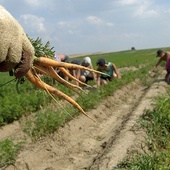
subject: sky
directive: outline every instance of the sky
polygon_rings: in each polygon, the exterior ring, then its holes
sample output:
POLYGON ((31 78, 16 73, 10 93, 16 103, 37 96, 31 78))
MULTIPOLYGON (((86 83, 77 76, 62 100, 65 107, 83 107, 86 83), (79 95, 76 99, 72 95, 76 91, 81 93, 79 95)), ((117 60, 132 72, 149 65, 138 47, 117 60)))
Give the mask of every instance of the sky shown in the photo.
POLYGON ((0 4, 6 8, 11 14, 21 25, 30 38, 36 39, 37 37, 41 38, 44 44, 48 41, 50 42, 50 46, 53 47, 56 53, 61 53, 69 55, 74 54, 78 54, 102 52, 112 52, 130 50, 132 46, 136 49, 144 49, 166 47, 170 46, 170 0, 0 0, 0 4))

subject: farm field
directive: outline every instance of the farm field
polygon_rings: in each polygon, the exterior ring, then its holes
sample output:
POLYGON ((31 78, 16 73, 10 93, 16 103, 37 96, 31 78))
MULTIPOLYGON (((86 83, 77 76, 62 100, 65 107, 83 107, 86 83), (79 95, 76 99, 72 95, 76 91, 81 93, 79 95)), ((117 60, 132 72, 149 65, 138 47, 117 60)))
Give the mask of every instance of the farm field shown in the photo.
MULTIPOLYGON (((101 87, 100 89, 96 89, 94 84, 92 84, 93 88, 85 88, 86 93, 82 99, 76 96, 78 102, 96 122, 92 121, 80 113, 75 115, 71 112, 77 112, 74 110, 70 110, 71 105, 67 110, 72 116, 73 118, 65 112, 61 113, 68 116, 55 130, 43 135, 43 134, 38 131, 35 138, 32 131, 33 127, 29 128, 27 123, 34 118, 32 115, 41 114, 47 110, 60 111, 64 108, 57 109, 61 102, 65 106, 66 104, 60 99, 58 105, 49 99, 47 100, 49 104, 43 105, 39 99, 40 105, 35 109, 26 109, 21 112, 29 112, 19 116, 15 119, 11 116, 8 124, 8 118, 1 120, 0 137, 1 142, 7 139, 9 139, 15 143, 23 142, 22 146, 17 155, 15 160, 12 165, 6 165, 0 168, 6 170, 79 170, 83 169, 92 170, 111 170, 117 167, 117 164, 128 156, 132 154, 133 150, 141 150, 141 145, 146 142, 146 132, 140 129, 137 121, 147 109, 153 109, 154 98, 161 95, 165 95, 169 85, 165 83, 163 79, 165 72, 164 68, 160 66, 154 74, 154 76, 150 76, 147 74, 149 69, 156 63, 157 59, 155 58, 157 49, 150 49, 146 50, 127 51, 101 54, 94 54, 91 56, 93 64, 95 65, 96 60, 101 57, 113 62, 117 65, 118 69, 122 76, 122 79, 109 83, 107 87, 101 87)), ((1 78, 7 80, 5 74, 1 73, 1 78)), ((1 96, 4 96, 2 88, 0 92, 1 96)), ((28 88, 32 90, 37 90, 32 88, 29 84, 28 88)), ((1 97, 1 111, 2 107, 3 97, 1 97)), ((9 84, 8 87, 10 90, 13 84, 9 84)), ((19 90, 24 93, 23 86, 19 90)), ((73 93, 68 91, 68 94, 73 95, 73 93)), ((41 96, 45 94, 43 93, 37 94, 41 96)), ((10 101, 6 102, 10 105, 10 101)), ((31 102, 35 105, 34 101, 31 102)), ((50 117, 44 117, 47 119, 50 117)), ((25 103, 25 108, 27 107, 25 103)))

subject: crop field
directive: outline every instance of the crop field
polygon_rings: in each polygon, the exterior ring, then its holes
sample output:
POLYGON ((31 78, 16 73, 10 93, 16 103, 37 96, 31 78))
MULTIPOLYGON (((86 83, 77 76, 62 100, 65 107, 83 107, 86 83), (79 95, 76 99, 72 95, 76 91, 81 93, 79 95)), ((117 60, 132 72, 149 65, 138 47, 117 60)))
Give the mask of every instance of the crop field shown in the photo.
MULTIPOLYGON (((0 169, 7 170, 29 170, 41 170, 45 169, 54 170, 80 170, 78 169, 100 170, 135 169, 133 170, 166 169, 170 169, 170 111, 169 96, 170 94, 169 85, 164 82, 165 71, 163 62, 151 75, 147 73, 154 65, 157 61, 156 54, 157 49, 144 49, 142 50, 131 50, 98 54, 92 54, 86 55, 91 57, 94 68, 96 70, 96 62, 99 58, 103 58, 110 62, 115 63, 121 75, 121 79, 116 79, 112 82, 109 82, 107 86, 101 86, 97 90, 95 82, 90 82, 91 87, 85 87, 83 91, 76 92, 45 76, 42 79, 73 98, 95 121, 95 123, 83 115, 69 103, 58 98, 55 102, 52 97, 44 91, 38 89, 28 82, 26 78, 21 81, 15 80, 13 76, 9 76, 9 73, 0 73, 0 169)), ((169 47, 162 49, 168 51, 169 47)), ((77 57, 82 60, 82 56, 77 57)))

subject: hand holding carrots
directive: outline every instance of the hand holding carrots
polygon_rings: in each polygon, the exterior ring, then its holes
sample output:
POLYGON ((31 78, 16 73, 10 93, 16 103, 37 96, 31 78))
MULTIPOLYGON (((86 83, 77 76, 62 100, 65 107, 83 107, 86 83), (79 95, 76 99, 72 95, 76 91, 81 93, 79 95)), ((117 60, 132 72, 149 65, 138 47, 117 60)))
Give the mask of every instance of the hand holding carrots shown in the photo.
POLYGON ((14 75, 18 78, 19 78, 25 75, 28 70, 30 69, 34 54, 34 49, 31 43, 27 37, 23 29, 20 25, 11 15, 5 8, 0 5, 0 55, 0 72, 5 72, 14 69, 14 75))

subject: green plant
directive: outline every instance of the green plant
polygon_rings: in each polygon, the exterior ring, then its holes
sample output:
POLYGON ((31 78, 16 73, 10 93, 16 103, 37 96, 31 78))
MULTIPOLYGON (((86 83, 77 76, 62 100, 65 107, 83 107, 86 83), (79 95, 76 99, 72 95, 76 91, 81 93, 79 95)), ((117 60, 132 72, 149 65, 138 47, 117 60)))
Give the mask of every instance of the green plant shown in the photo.
POLYGON ((23 143, 19 142, 21 143, 14 144, 11 140, 7 139, 5 140, 0 142, 0 168, 6 165, 10 165, 10 164, 14 163, 17 156, 18 152, 20 148, 23 143))
POLYGON ((62 117, 61 115, 51 111, 52 110, 46 110, 45 112, 37 113, 34 118, 35 119, 25 122, 24 129, 24 131, 32 137, 32 139, 36 140, 43 136, 53 133, 61 125, 63 121, 62 122, 62 117))
POLYGON ((164 170, 169 170, 170 168, 170 143, 170 112, 169 110, 170 106, 169 91, 166 96, 161 96, 157 98, 156 99, 156 103, 153 110, 146 110, 146 111, 138 121, 143 129, 144 128, 147 133, 146 143, 150 152, 143 151, 145 152, 143 153, 136 153, 132 155, 132 156, 121 162, 115 167, 114 166, 113 170, 117 169, 138 170, 146 170, 150 169, 157 170, 157 169, 164 170))
POLYGON ((156 170, 160 168, 160 164, 159 166, 158 162, 163 161, 165 161, 166 157, 166 155, 162 153, 158 153, 154 152, 153 154, 144 153, 136 154, 132 155, 131 158, 128 159, 120 163, 115 167, 111 170, 115 170, 117 169, 122 170, 120 169, 133 170, 156 170))
POLYGON ((157 104, 154 110, 152 111, 146 111, 146 113, 142 116, 142 120, 140 121, 141 125, 145 128, 148 134, 149 138, 148 142, 149 141, 151 141, 152 145, 152 149, 156 147, 157 148, 165 148, 167 145, 169 139, 170 129, 170 121, 169 117, 170 113, 169 107, 170 109, 170 101, 169 97, 166 97, 162 96, 161 98, 157 99, 157 104))
POLYGON ((45 46, 42 42, 42 39, 38 37, 35 41, 34 39, 28 37, 34 47, 35 51, 35 56, 38 57, 46 55, 47 56, 50 58, 54 58, 54 55, 55 51, 53 51, 54 47, 50 47, 50 42, 48 42, 50 41, 46 42, 45 46))

